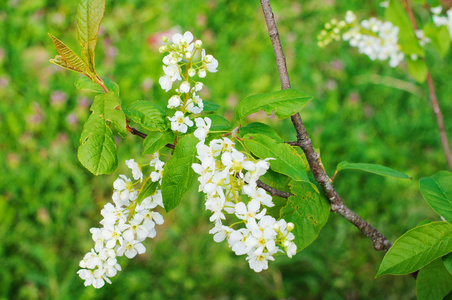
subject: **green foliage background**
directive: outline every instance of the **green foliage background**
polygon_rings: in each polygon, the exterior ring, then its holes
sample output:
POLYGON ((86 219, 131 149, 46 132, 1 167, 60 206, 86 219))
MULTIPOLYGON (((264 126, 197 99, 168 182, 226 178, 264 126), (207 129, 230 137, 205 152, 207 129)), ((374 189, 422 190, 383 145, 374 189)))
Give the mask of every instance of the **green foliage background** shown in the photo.
MULTIPOLYGON (((147 253, 132 260, 120 259, 123 270, 113 280, 113 284, 98 290, 86 288, 76 274, 79 260, 93 246, 88 228, 99 225, 101 208, 110 199, 115 176, 128 171, 122 161, 131 157, 143 163, 148 159, 141 156, 142 146, 139 137, 129 135, 119 145, 120 168, 114 175, 94 177, 77 162, 76 150, 83 123, 89 115, 88 105, 93 96, 80 94, 73 85, 78 76, 47 63, 57 53, 46 33, 51 32, 76 50, 76 1, 34 0, 9 0, 0 3, 0 253, 0 299, 382 299, 415 299, 415 281, 408 276, 374 278, 384 253, 374 252, 369 240, 339 216, 333 215, 315 242, 291 260, 280 257, 264 272, 257 274, 250 270, 244 257, 236 257, 225 243, 216 244, 208 233, 210 226, 201 195, 194 190, 176 210, 165 216, 165 224, 159 227, 157 237, 146 243, 147 253)), ((381 231, 392 241, 422 220, 437 218, 419 193, 419 178, 446 168, 435 120, 429 102, 426 87, 415 83, 406 74, 406 65, 392 70, 386 63, 373 62, 340 42, 322 50, 316 46, 316 36, 325 22, 333 17, 342 18, 348 9, 354 10, 360 18, 384 14, 377 1, 302 1, 282 0, 273 2, 293 86, 314 95, 315 99, 304 108, 302 116, 315 146, 320 148, 322 161, 331 176, 339 161, 379 163, 409 174, 414 180, 399 180, 350 171, 341 172, 334 183, 348 205, 381 231)), ((222 104, 225 117, 231 119, 238 100, 249 95, 279 90, 279 82, 272 50, 258 1, 225 0, 159 1, 130 0, 121 2, 108 1, 96 54, 96 68, 99 74, 115 80, 121 88, 121 97, 126 104, 141 98, 163 104, 169 98, 158 86, 162 57, 148 41, 150 36, 177 26, 182 30, 190 30, 220 62, 219 72, 207 77, 204 99, 222 104)), ((448 132, 452 134, 451 110, 452 74, 450 51, 442 61, 435 50, 427 48, 427 61, 431 65, 448 132)), ((295 140, 295 133, 286 119, 284 123, 260 114, 252 118, 274 125, 284 139, 295 140)))

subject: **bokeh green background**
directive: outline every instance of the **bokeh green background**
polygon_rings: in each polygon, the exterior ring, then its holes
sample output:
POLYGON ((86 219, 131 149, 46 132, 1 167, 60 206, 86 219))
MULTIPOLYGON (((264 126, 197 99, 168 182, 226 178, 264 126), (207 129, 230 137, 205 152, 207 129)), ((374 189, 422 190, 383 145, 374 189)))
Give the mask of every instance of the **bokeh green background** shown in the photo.
MULTIPOLYGON (((141 155, 141 139, 130 135, 119 144, 120 167, 113 175, 94 177, 78 163, 76 151, 82 126, 87 117, 92 95, 79 93, 73 85, 78 75, 47 63, 57 53, 47 33, 51 33, 78 50, 75 28, 77 1, 33 0, 0 1, 0 299, 415 299, 415 281, 407 276, 374 278, 384 253, 374 251, 369 240, 338 215, 333 214, 317 240, 292 259, 278 258, 267 271, 257 274, 250 270, 244 257, 236 257, 225 243, 216 244, 208 233, 210 227, 202 196, 194 190, 177 209, 168 214, 155 239, 145 242, 147 253, 132 260, 120 259, 123 271, 113 278, 113 283, 98 290, 84 287, 76 273, 80 259, 93 245, 89 228, 99 225, 101 208, 110 199, 115 176, 128 171, 122 161, 132 158, 144 164, 149 159, 141 155)), ((348 205, 376 227, 392 241, 422 220, 437 218, 422 198, 419 189, 419 179, 446 168, 435 120, 429 103, 427 87, 416 83, 406 75, 406 65, 393 69, 385 63, 373 62, 340 42, 322 50, 316 46, 316 36, 324 23, 333 17, 343 17, 347 9, 354 10, 360 18, 384 14, 378 1, 303 1, 281 0, 273 3, 293 87, 314 95, 315 99, 301 113, 315 146, 320 148, 322 161, 331 176, 339 161, 379 163, 409 174, 413 180, 397 180, 348 171, 338 175, 335 185, 348 205)), ((108 2, 96 52, 97 72, 119 83, 124 104, 141 98, 165 104, 169 96, 160 89, 157 78, 162 75, 161 56, 149 40, 154 34, 172 29, 190 30, 219 61, 219 72, 206 77, 203 98, 221 104, 225 116, 231 119, 237 102, 245 96, 279 89, 279 80, 259 1, 227 0, 156 1, 130 0, 108 2)), ((449 117, 452 111, 451 54, 442 59, 434 49, 427 48, 427 60, 431 67, 448 130, 452 135, 452 123, 449 117)), ((261 114, 252 118, 273 125, 286 140, 295 140, 294 131, 287 121, 278 122, 261 114)))

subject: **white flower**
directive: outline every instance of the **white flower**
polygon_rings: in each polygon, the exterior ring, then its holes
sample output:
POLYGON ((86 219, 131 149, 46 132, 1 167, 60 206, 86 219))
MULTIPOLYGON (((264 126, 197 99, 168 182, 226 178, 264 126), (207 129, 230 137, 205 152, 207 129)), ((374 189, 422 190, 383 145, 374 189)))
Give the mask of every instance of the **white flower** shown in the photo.
POLYGON ((215 225, 216 226, 209 231, 210 234, 214 234, 214 241, 218 243, 223 241, 232 231, 232 230, 230 227, 222 225, 222 223, 219 222, 215 223, 215 225))
POLYGON ((272 201, 272 196, 268 194, 267 194, 265 190, 261 188, 258 188, 255 183, 252 184, 244 185, 242 189, 244 194, 248 195, 251 199, 255 199, 259 201, 262 204, 268 207, 272 207, 275 205, 272 201))
POLYGON ((177 45, 181 45, 183 43, 190 44, 193 40, 193 35, 191 32, 187 31, 183 34, 185 35, 182 35, 178 33, 173 35, 172 40, 173 43, 177 45))
POLYGON ((195 121, 197 129, 195 130, 194 135, 197 138, 201 141, 205 139, 208 133, 212 123, 211 119, 207 117, 203 118, 196 118, 195 121))
POLYGON ((181 105, 181 101, 180 96, 176 95, 173 95, 168 101, 167 109, 168 108, 170 109, 179 107, 181 105))
POLYGON ((198 72, 198 76, 201 78, 205 78, 206 76, 206 70, 204 69, 200 69, 198 72))
POLYGON ((264 270, 268 269, 268 260, 270 260, 274 261, 274 258, 271 253, 267 252, 266 253, 254 254, 249 255, 247 258, 250 268, 254 270, 256 272, 260 272, 264 270))
POLYGON ((155 171, 151 172, 150 177, 152 182, 154 182, 158 181, 162 178, 163 174, 163 172, 164 162, 160 161, 159 161, 155 163, 155 171))
POLYGON ((136 180, 140 179, 140 182, 142 182, 143 176, 141 169, 141 167, 133 160, 135 159, 125 160, 126 165, 132 170, 132 172, 133 178, 136 180))
POLYGON ((252 219, 260 219, 265 215, 266 211, 266 209, 264 209, 260 212, 259 213, 260 207, 260 202, 257 200, 252 199, 246 206, 243 202, 236 203, 235 208, 235 212, 236 216, 240 219, 245 220, 249 223, 252 219))
POLYGON ((201 82, 196 82, 195 87, 195 91, 197 92, 201 91, 203 87, 203 83, 201 82))
POLYGON ((176 111, 174 116, 170 118, 169 116, 168 118, 171 122, 171 128, 173 131, 177 131, 182 133, 186 133, 188 129, 188 125, 189 127, 193 126, 193 122, 187 117, 184 117, 184 114, 180 111, 176 111))
POLYGON ((117 251, 118 256, 121 256, 125 254, 126 257, 130 259, 134 257, 138 254, 142 254, 145 253, 146 249, 141 243, 136 240, 131 240, 129 241, 125 241, 124 245, 119 247, 117 251))
POLYGON ((170 76, 168 76, 166 75, 159 78, 159 83, 161 86, 161 88, 167 92, 170 90, 171 90, 173 81, 172 82, 170 76))
POLYGON ((190 83, 187 81, 183 81, 185 82, 182 82, 179 89, 181 93, 189 93, 190 91, 190 83))
POLYGON ((440 6, 436 6, 438 7, 433 7, 432 6, 431 11, 434 15, 438 15, 441 14, 442 10, 442 7, 440 6))
POLYGON ((345 22, 349 24, 353 23, 356 19, 356 18, 355 14, 351 11, 347 11, 346 14, 345 18, 345 22))
MULTIPOLYGON (((212 55, 206 55, 206 53, 204 49, 202 51, 202 57, 203 65, 208 72, 212 73, 217 72, 218 62, 212 55)), ((202 77, 201 76, 198 71, 198 76, 202 77)))
POLYGON ((245 228, 241 228, 241 229, 231 232, 228 239, 228 242, 233 251, 237 254, 235 255, 241 255, 245 254, 249 251, 249 247, 245 244, 247 239, 250 235, 250 230, 249 230, 245 228))

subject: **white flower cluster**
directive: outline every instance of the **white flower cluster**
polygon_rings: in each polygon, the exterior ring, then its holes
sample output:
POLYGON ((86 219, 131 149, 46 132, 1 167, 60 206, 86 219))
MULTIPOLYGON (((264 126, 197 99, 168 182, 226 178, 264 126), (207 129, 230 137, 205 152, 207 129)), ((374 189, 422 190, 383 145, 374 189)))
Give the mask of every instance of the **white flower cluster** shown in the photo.
POLYGON ((197 146, 197 152, 200 163, 196 163, 191 166, 199 176, 198 180, 200 184, 199 190, 206 194, 205 208, 213 213, 209 220, 215 224, 209 233, 213 234, 215 242, 220 242, 227 238, 230 247, 238 255, 246 255, 251 269, 258 272, 268 268, 268 260, 274 260, 274 255, 279 252, 284 252, 290 257, 296 254, 297 247, 293 241, 295 237, 291 232, 295 226, 282 219, 278 221, 265 213, 267 209, 260 206, 270 207, 274 206, 271 196, 256 185, 259 177, 265 174, 269 167, 268 159, 253 161, 241 152, 235 149, 233 141, 225 137, 221 139, 213 139, 207 147, 203 138, 197 146), (230 226, 222 224, 228 214, 234 216, 237 222, 230 226), (241 201, 241 193, 249 197, 245 202, 241 201), (245 226, 236 230, 232 228, 241 224, 245 226))
MULTIPOLYGON (((82 279, 85 280, 85 286, 91 285, 95 288, 101 288, 106 282, 111 283, 109 277, 115 276, 117 272, 121 270, 121 266, 117 263, 117 258, 124 255, 130 259, 147 251, 142 243, 147 238, 154 238, 156 235, 155 224, 163 224, 164 220, 161 214, 153 210, 158 206, 164 207, 161 192, 158 188, 155 193, 138 203, 137 199, 139 192, 135 187, 138 181, 134 183, 124 175, 120 175, 118 179, 113 184, 114 190, 112 198, 114 204, 108 202, 100 212, 104 219, 100 222, 103 228, 91 228, 92 238, 95 244, 93 249, 84 256, 79 265, 82 269, 77 272, 82 279)), ((160 181, 164 163, 158 159, 158 153, 149 165, 155 169, 151 174, 150 181, 155 182, 160 181)), ((132 171, 133 178, 142 182, 143 178, 143 174, 139 165, 133 159, 126 161, 126 164, 132 171)))
POLYGON ((355 15, 352 11, 347 11, 344 21, 338 21, 334 19, 329 23, 325 24, 325 30, 322 30, 318 37, 319 41, 318 43, 320 47, 324 47, 334 40, 341 40, 348 41, 352 47, 357 47, 359 52, 366 55, 372 60, 379 60, 384 61, 389 59, 389 65, 394 68, 405 58, 398 41, 399 28, 388 21, 383 22, 375 18, 371 18, 367 20, 358 21, 355 15))
POLYGON ((437 7, 431 8, 431 12, 433 13, 433 20, 434 24, 438 27, 442 26, 446 26, 449 32, 449 34, 452 40, 452 8, 447 11, 446 14, 448 16, 441 15, 442 9, 441 5, 437 7))
POLYGON ((202 82, 196 81, 194 79, 196 75, 200 78, 205 78, 208 72, 217 72, 218 62, 212 55, 206 55, 206 51, 202 47, 202 41, 198 40, 194 41, 192 33, 187 31, 183 35, 179 34, 175 34, 172 38, 172 44, 168 43, 168 38, 163 36, 163 41, 167 43, 158 50, 162 53, 169 52, 163 59, 163 70, 165 75, 159 78, 159 82, 163 90, 168 91, 172 89, 173 85, 176 81, 181 81, 179 87, 175 89, 176 94, 169 98, 167 107, 176 111, 172 117, 168 117, 171 122, 171 130, 186 134, 188 127, 192 127, 194 124, 186 115, 186 113, 192 113, 197 114, 203 112, 203 102, 198 93, 202 90, 203 86, 202 82))

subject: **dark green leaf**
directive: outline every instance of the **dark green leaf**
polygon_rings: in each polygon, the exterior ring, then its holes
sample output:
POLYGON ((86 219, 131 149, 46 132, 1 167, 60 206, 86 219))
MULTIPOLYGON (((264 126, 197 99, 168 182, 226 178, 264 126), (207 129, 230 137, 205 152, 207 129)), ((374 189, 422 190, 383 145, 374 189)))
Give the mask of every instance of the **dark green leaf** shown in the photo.
POLYGON ((81 144, 78 149, 78 158, 82 165, 95 175, 104 174, 109 174, 116 170, 118 163, 116 147, 116 142, 113 134, 109 126, 107 126, 104 120, 98 116, 92 114, 84 125, 80 141, 81 144))
POLYGON ((408 70, 411 76, 417 81, 421 83, 425 81, 428 71, 427 65, 426 64, 424 60, 419 58, 415 60, 408 58, 407 60, 408 70))
POLYGON ((417 227, 407 232, 398 239, 386 254, 380 266, 377 277, 382 275, 389 274, 399 275, 411 273, 423 267, 438 258, 452 251, 452 225, 446 222, 434 222, 417 227))
POLYGON ((273 128, 266 124, 258 122, 253 122, 239 129, 240 134, 242 137, 248 134, 261 134, 269 137, 279 143, 282 143, 283 141, 273 128))
POLYGON ((131 104, 125 111, 126 116, 133 121, 142 126, 142 127, 151 131, 166 131, 168 128, 168 121, 165 113, 159 106, 147 101, 141 101, 137 101, 131 104))
MULTIPOLYGON (((75 83, 76 88, 80 90, 93 92, 98 93, 105 93, 105 92, 101 86, 93 81, 86 77, 80 77, 75 83)), ((114 82, 107 78, 103 77, 102 78, 102 79, 104 83, 108 90, 109 91, 113 91, 119 98, 119 86, 114 82)))
POLYGON ((221 107, 221 106, 215 103, 209 101, 203 100, 203 112, 214 112, 220 109, 221 107))
POLYGON ((293 89, 287 89, 279 91, 263 94, 258 94, 246 97, 238 104, 236 111, 236 119, 240 121, 250 114, 263 110, 269 115, 274 111, 277 118, 282 119, 286 118, 300 111, 307 103, 313 99, 313 97, 304 92, 293 89))
POLYGON ((356 163, 340 162, 337 167, 337 171, 345 170, 349 169, 350 170, 358 170, 379 175, 383 176, 387 176, 399 178, 410 179, 410 177, 405 174, 384 166, 376 164, 356 163))
POLYGON ((146 198, 154 194, 159 184, 159 182, 152 182, 150 178, 148 177, 147 177, 144 182, 139 194, 138 195, 137 200, 139 204, 146 198))
POLYGON ((112 92, 107 92, 109 93, 100 94, 95 97, 91 108, 90 108, 94 115, 96 115, 104 120, 105 122, 108 121, 114 124, 119 133, 125 136, 127 132, 126 125, 126 120, 124 112, 120 108, 120 103, 119 99, 116 94, 112 92))
POLYGON ((164 169, 161 188, 165 210, 168 212, 178 206, 187 190, 190 188, 194 172, 191 165, 196 161, 196 146, 199 140, 191 134, 189 135, 185 135, 178 141, 173 155, 166 165, 164 169))
POLYGON ((448 272, 452 275, 452 252, 442 257, 442 260, 448 272))
POLYGON ((295 226, 293 231, 292 231, 295 236, 294 242, 297 244, 297 251, 300 251, 313 242, 317 237, 320 231, 326 223, 330 212, 330 206, 328 201, 315 190, 311 184, 302 182, 297 182, 293 181, 291 191, 296 196, 289 197, 287 206, 281 209, 281 218, 284 218, 288 222, 293 222, 295 226))
POLYGON ((105 9, 105 0, 80 0, 77 13, 77 29, 78 39, 82 49, 82 57, 92 72, 96 74, 95 70, 94 51, 96 46, 98 33, 105 9))
POLYGON ((420 186, 421 192, 424 198, 435 211, 439 215, 443 217, 447 221, 452 224, 452 173, 445 171, 440 171, 440 172, 430 177, 421 178, 420 182, 420 186))
POLYGON ((157 131, 149 133, 143 142, 143 155, 148 155, 153 154, 163 148, 166 144, 175 142, 174 141, 174 132, 170 131, 160 132, 157 131))
POLYGON ((444 298, 452 289, 452 276, 449 274, 440 258, 432 262, 420 270, 416 280, 416 284, 417 298, 421 300, 440 300, 444 298))
POLYGON ((218 115, 208 115, 207 117, 211 119, 212 123, 211 128, 210 126, 210 131, 225 131, 229 130, 231 126, 229 121, 223 117, 218 115))
POLYGON ((272 170, 286 175, 297 181, 301 181, 310 182, 305 171, 305 166, 301 157, 290 145, 283 143, 279 143, 267 136, 260 134, 249 134, 243 137, 243 141, 248 149, 255 155, 261 159, 270 158, 276 158, 269 161, 272 170))

